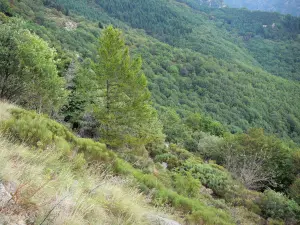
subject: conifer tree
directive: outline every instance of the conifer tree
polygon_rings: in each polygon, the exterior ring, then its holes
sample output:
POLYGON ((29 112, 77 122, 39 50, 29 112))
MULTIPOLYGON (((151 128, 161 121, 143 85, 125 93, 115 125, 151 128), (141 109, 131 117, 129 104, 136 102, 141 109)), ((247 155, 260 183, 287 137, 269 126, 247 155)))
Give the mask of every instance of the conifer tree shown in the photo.
POLYGON ((158 121, 156 111, 151 105, 151 98, 150 93, 147 87, 147 80, 145 76, 141 71, 142 60, 139 58, 132 60, 129 54, 129 50, 126 45, 121 31, 110 26, 104 30, 100 39, 100 43, 99 54, 100 60, 95 69, 97 76, 99 97, 95 107, 95 111, 101 125, 102 140, 111 146, 146 144, 154 140, 163 136, 161 126, 158 121))

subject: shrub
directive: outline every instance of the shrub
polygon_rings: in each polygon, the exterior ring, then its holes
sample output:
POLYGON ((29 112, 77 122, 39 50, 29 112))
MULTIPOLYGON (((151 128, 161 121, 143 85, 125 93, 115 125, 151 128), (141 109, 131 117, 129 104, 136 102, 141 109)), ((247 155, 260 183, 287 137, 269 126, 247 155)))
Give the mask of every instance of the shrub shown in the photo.
POLYGON ((176 156, 169 153, 165 153, 165 154, 158 155, 155 157, 155 161, 159 162, 163 162, 167 163, 169 169, 171 169, 175 167, 178 167, 180 164, 180 162, 176 156))
POLYGON ((71 150, 70 146, 67 147, 68 143, 62 143, 74 139, 75 139, 74 135, 70 132, 63 126, 51 120, 46 116, 37 114, 33 112, 18 109, 14 109, 12 112, 12 117, 10 120, 3 122, 2 127, 4 128, 4 132, 8 133, 20 141, 39 148, 45 149, 49 146, 54 144, 63 147, 64 149, 69 148, 67 151, 71 150))
MULTIPOLYGON (((50 119, 44 115, 37 114, 34 112, 18 109, 12 109, 12 118, 2 123, 1 126, 5 134, 29 145, 41 150, 46 150, 50 147, 55 147, 55 149, 63 152, 65 156, 71 157, 72 153, 81 152, 87 160, 111 161, 115 159, 115 155, 112 151, 107 151, 105 144, 95 142, 90 139, 77 138, 72 132, 62 125, 50 119)), ((78 156, 79 158, 75 157, 78 165, 83 165, 82 156, 78 156)))
POLYGON ((199 196, 201 184, 199 180, 194 178, 191 174, 191 173, 188 172, 183 175, 176 173, 173 174, 173 182, 175 190, 180 194, 189 197, 197 197, 199 196))
POLYGON ((193 177, 200 180, 201 183, 214 191, 214 193, 220 196, 224 196, 229 190, 229 189, 232 184, 232 179, 228 173, 218 168, 213 166, 213 164, 188 164, 186 163, 181 169, 184 171, 190 171, 193 177))
POLYGON ((276 192, 272 190, 266 190, 263 197, 260 201, 259 205, 262 210, 263 216, 266 218, 271 218, 279 220, 281 219, 284 220, 290 224, 294 224, 297 222, 294 222, 300 219, 300 206, 294 201, 289 199, 281 193, 276 192))
POLYGON ((269 219, 268 221, 268 225, 285 225, 284 221, 279 220, 269 219))
POLYGON ((226 137, 223 146, 220 150, 222 154, 222 159, 217 163, 222 163, 233 175, 237 179, 250 189, 261 190, 270 187, 277 190, 282 191, 289 187, 293 180, 295 175, 294 173, 292 157, 292 150, 282 141, 276 137, 265 135, 263 129, 250 129, 247 134, 238 134, 226 137))
POLYGON ((289 190, 289 194, 299 205, 300 203, 300 178, 297 178, 290 187, 289 190))
POLYGON ((171 144, 170 147, 170 151, 177 156, 179 160, 186 160, 192 157, 194 157, 194 155, 185 149, 179 147, 174 144, 171 144))

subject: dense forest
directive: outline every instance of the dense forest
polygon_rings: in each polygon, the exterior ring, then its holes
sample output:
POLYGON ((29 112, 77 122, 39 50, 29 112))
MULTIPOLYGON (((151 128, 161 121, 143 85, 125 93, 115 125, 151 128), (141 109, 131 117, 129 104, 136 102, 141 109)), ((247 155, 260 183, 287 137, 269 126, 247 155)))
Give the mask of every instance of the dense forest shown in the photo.
POLYGON ((262 1, 254 0, 256 1, 244 0, 240 0, 242 1, 236 0, 225 0, 224 2, 230 7, 234 7, 239 8, 243 7, 248 8, 251 10, 272 11, 276 11, 285 14, 291 14, 296 16, 300 16, 300 2, 296 0, 289 0, 291 1, 283 0, 266 0, 262 1))
POLYGON ((147 1, 111 0, 39 0, 34 2, 30 0, 0 0, 0 153, 4 155, 0 165, 0 185, 14 181, 19 185, 11 197, 13 204, 0 202, 0 221, 6 221, 7 211, 12 210, 14 215, 32 211, 34 215, 28 215, 26 224, 153 224, 144 212, 163 210, 165 214, 155 218, 159 220, 165 217, 173 218, 183 224, 299 224, 300 216, 300 100, 300 18, 289 15, 242 9, 218 8, 192 0, 151 0, 147 1), (70 214, 64 216, 59 209, 71 195, 74 201, 69 207, 70 214), (131 187, 137 195, 142 192, 141 202, 128 194, 131 187), (53 200, 55 188, 62 200, 53 200), (15 165, 20 165, 22 175, 18 175, 15 165), (41 165, 34 164, 35 159, 41 159, 41 165), (28 176, 26 167, 35 172, 28 176), (100 190, 98 182, 107 189, 100 190), (14 155, 10 149, 17 149, 14 155))

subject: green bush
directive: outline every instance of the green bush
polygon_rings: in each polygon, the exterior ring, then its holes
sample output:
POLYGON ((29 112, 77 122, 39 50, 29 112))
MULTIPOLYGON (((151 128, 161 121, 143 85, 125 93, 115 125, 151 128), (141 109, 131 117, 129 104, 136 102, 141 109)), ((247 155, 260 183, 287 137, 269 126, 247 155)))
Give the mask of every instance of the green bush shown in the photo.
POLYGON ((232 179, 228 173, 215 166, 213 165, 215 164, 190 164, 186 163, 181 169, 184 171, 188 171, 191 172, 192 176, 197 179, 199 179, 202 184, 207 187, 213 190, 215 194, 219 195, 220 196, 225 196, 225 195, 233 184, 233 180, 232 179))
POLYGON ((176 156, 169 153, 165 153, 165 154, 158 155, 155 157, 155 161, 158 162, 163 162, 167 163, 169 169, 171 169, 177 167, 181 164, 179 160, 176 156))
MULTIPOLYGON (((78 138, 64 126, 50 119, 46 115, 37 114, 34 112, 18 109, 14 109, 12 112, 12 118, 2 123, 1 126, 5 134, 19 141, 27 144, 41 150, 46 150, 50 148, 55 148, 55 149, 63 152, 65 156, 71 157, 72 152, 82 153, 86 159, 91 160, 110 161, 114 160, 116 156, 113 152, 107 150, 105 144, 95 142, 89 139, 78 138)), ((82 157, 76 159, 78 164, 82 164, 82 157)))
POLYGON ((173 183, 175 190, 180 194, 189 197, 198 197, 200 192, 201 184, 199 180, 194 178, 191 174, 191 173, 188 172, 183 175, 182 175, 178 173, 174 173, 172 177, 173 177, 173 183))
POLYGON ((290 187, 289 190, 289 194, 299 205, 300 203, 300 178, 297 178, 290 187))
POLYGON ((26 144, 34 146, 41 149, 45 149, 51 145, 55 144, 57 148, 61 148, 66 152, 71 151, 71 147, 68 142, 75 139, 75 136, 62 125, 51 120, 46 116, 37 114, 34 112, 16 109, 11 112, 12 114, 12 118, 2 124, 5 133, 8 133, 15 138, 22 142, 25 142, 26 144))
POLYGON ((170 152, 171 152, 177 156, 179 160, 183 160, 183 161, 188 159, 192 157, 194 157, 194 155, 185 149, 179 147, 174 144, 170 144, 170 152))
POLYGON ((268 221, 268 225, 285 225, 284 221, 279 220, 269 219, 268 221))
POLYGON ((295 163, 293 163, 293 156, 292 156, 294 149, 287 146, 289 145, 274 135, 269 135, 265 133, 263 129, 254 128, 245 133, 225 136, 223 144, 220 147, 221 159, 216 162, 222 164, 234 175, 234 177, 242 182, 249 188, 259 190, 263 190, 263 188, 269 187, 277 191, 285 191, 291 184, 295 178, 295 163), (251 176, 247 176, 245 181, 245 176, 240 168, 243 168, 251 173, 251 176), (252 165, 256 165, 254 169, 258 172, 255 173, 251 172, 253 170, 252 165), (252 179, 248 178, 252 177, 252 179))
POLYGON ((271 218, 279 220, 281 219, 286 221, 289 224, 294 224, 297 222, 294 222, 300 219, 300 206, 294 201, 289 199, 281 193, 276 192, 272 190, 266 190, 262 199, 261 199, 259 203, 261 210, 262 208, 262 213, 265 218, 271 218))

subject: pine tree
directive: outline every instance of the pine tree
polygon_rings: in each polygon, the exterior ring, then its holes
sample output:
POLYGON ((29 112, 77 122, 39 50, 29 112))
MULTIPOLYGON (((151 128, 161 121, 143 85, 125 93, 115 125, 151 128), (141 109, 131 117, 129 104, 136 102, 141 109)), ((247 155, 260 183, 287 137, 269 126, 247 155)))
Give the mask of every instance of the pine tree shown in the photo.
POLYGON ((100 60, 95 69, 97 76, 99 96, 95 111, 101 125, 101 132, 103 141, 111 146, 146 144, 158 138, 162 137, 161 126, 157 119, 156 111, 151 105, 151 98, 150 93, 147 87, 147 80, 145 76, 141 71, 142 60, 139 58, 132 60, 129 54, 129 50, 122 35, 121 31, 110 26, 104 30, 100 39, 100 43, 99 54, 100 60))

